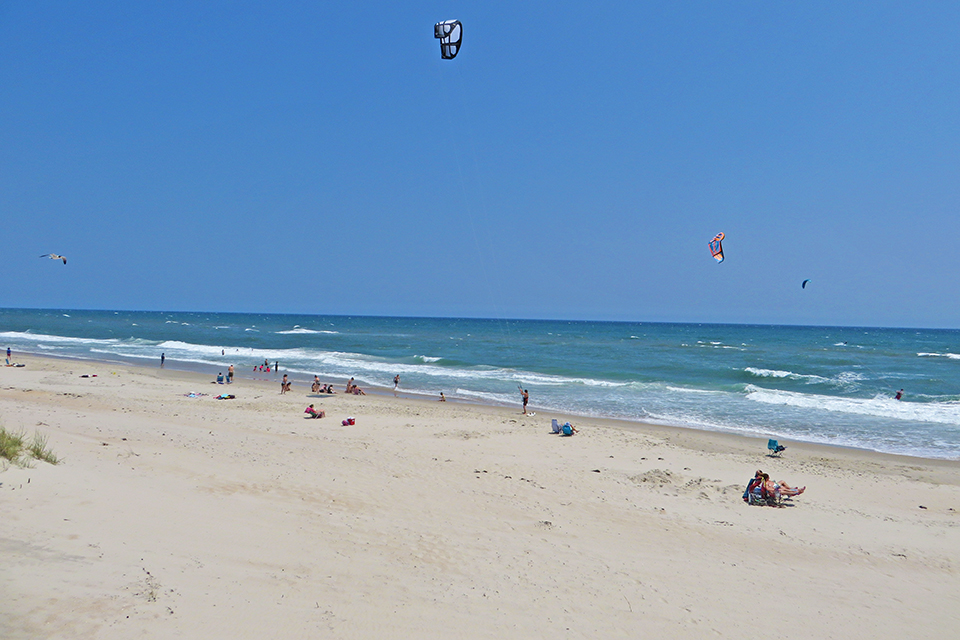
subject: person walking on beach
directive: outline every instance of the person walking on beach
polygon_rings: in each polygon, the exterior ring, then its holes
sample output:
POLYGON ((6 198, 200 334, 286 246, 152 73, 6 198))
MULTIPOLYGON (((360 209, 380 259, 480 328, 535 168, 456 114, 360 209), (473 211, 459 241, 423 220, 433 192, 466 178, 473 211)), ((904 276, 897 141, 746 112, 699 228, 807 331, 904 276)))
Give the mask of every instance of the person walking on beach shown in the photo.
MULTIPOLYGON (((161 356, 161 360, 160 367, 163 368, 164 368, 165 357, 165 353, 162 353, 161 356)), ((9 354, 9 350, 8 348, 8 352, 9 354)))
POLYGON ((529 399, 529 395, 528 390, 524 389, 523 388, 522 393, 523 414, 526 415, 527 413, 527 407, 529 399))
POLYGON ((234 365, 230 364, 228 368, 227 382, 228 384, 232 384, 232 380, 233 380, 235 370, 234 369, 234 365))
POLYGON ((398 373, 394 378, 394 394, 396 397, 398 388, 400 381, 400 377, 398 373))

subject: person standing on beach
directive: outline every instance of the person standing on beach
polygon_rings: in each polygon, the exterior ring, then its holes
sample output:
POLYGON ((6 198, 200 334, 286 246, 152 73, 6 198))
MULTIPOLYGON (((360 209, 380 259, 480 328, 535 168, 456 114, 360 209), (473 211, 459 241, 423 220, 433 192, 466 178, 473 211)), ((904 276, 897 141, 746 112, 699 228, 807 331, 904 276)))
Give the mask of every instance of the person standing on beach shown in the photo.
POLYGON ((522 394, 523 414, 526 415, 527 413, 527 407, 529 399, 529 394, 527 389, 522 390, 522 394))
POLYGON ((400 377, 398 373, 394 378, 394 394, 396 397, 398 388, 400 381, 400 377))
MULTIPOLYGON (((161 356, 161 360, 160 367, 163 368, 164 368, 165 357, 165 353, 162 353, 161 356)), ((9 354, 9 350, 8 348, 8 352, 9 354)))
POLYGON ((352 393, 353 391, 354 383, 354 379, 355 378, 351 377, 348 382, 346 386, 346 392, 348 393, 352 393))
POLYGON ((227 381, 228 384, 231 384, 234 376, 234 365, 231 364, 228 368, 228 372, 227 381))
POLYGON ((274 366, 275 373, 279 373, 279 363, 277 360, 275 363, 275 368, 274 366))
POLYGON ((6 357, 7 359, 6 364, 11 364, 11 362, 12 352, 10 347, 8 347, 6 353, 6 357))

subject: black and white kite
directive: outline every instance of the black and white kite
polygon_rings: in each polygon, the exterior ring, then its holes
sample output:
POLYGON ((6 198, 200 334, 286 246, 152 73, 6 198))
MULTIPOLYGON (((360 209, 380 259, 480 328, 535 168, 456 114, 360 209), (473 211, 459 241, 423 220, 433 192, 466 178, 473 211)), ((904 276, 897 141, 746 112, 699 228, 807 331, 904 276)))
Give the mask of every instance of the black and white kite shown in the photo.
POLYGON ((435 24, 435 38, 440 39, 441 58, 453 60, 458 54, 462 39, 462 26, 459 20, 448 20, 435 24))

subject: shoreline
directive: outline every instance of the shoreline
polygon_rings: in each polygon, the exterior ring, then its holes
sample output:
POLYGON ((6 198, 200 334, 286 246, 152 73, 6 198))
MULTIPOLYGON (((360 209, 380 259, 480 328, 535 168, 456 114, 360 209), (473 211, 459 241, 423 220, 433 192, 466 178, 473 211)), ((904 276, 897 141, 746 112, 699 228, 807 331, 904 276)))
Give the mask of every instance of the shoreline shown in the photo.
POLYGON ((525 418, 518 409, 377 395, 309 397, 302 392, 280 395, 275 382, 240 379, 226 390, 199 373, 63 359, 37 359, 24 368, 0 370, 0 420, 7 429, 41 432, 63 464, 5 468, 0 474, 5 516, 0 522, 0 638, 73 638, 400 637, 489 639, 507 637, 699 637, 741 638, 746 633, 789 639, 815 637, 946 638, 960 621, 960 464, 821 446, 791 445, 780 459, 766 456, 765 441, 737 435, 578 418, 579 435, 567 438, 549 434, 550 413, 525 418), (749 506, 740 499, 745 483, 757 467, 807 490, 780 509, 749 506), (747 594, 786 594, 763 603, 764 617, 743 602, 747 594), (321 421, 305 418, 303 408, 312 401, 328 413, 321 421), (356 417, 356 426, 340 425, 347 415, 356 417), (236 400, 214 400, 224 390, 236 400))
MULTIPOLYGON (((682 425, 664 424, 614 417, 589 415, 577 413, 561 413, 548 409, 540 409, 539 413, 549 419, 556 418, 566 422, 570 417, 605 425, 612 428, 635 429, 646 431, 658 431, 664 434, 689 433, 705 436, 715 434, 720 441, 725 437, 746 441, 757 440, 766 453, 766 442, 771 435, 756 435, 682 425)), ((781 444, 787 443, 790 450, 803 449, 810 455, 829 455, 833 452, 849 451, 856 455, 874 455, 905 463, 916 461, 952 463, 960 467, 960 459, 926 457, 878 451, 859 447, 803 441, 780 437, 781 444)), ((175 371, 216 378, 215 374, 206 373, 203 369, 207 366, 195 363, 173 367, 154 367, 129 360, 108 360, 52 355, 27 351, 21 353, 39 361, 89 362, 95 365, 108 365, 138 369, 148 372, 154 369, 158 371, 175 371)), ((475 399, 448 398, 447 403, 476 407, 486 407, 511 411, 512 407, 508 405, 483 402, 475 399)), ((270 373, 277 379, 269 380, 237 372, 234 378, 267 385, 278 385, 283 374, 270 373)), ((394 398, 393 388, 370 385, 363 388, 372 396, 394 398)), ((432 402, 431 397, 424 394, 400 390, 395 398, 415 401, 432 402)), ((290 373, 292 382, 309 385, 313 380, 306 378, 294 378, 290 373)), ((336 396, 346 394, 339 389, 346 384, 337 387, 336 396)))

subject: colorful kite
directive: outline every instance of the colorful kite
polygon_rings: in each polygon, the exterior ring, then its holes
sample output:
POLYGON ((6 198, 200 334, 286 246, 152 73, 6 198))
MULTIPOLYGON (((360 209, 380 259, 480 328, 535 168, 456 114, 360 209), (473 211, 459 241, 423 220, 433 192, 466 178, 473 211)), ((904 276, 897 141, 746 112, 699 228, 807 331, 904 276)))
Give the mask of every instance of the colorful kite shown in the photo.
POLYGON ((435 38, 440 39, 441 57, 444 59, 454 59, 458 53, 462 39, 462 26, 459 20, 449 20, 435 23, 435 38))
POLYGON ((722 240, 725 238, 724 233, 721 232, 715 236, 713 240, 709 244, 711 255, 716 259, 718 263, 722 263, 724 258, 722 247, 722 240))

